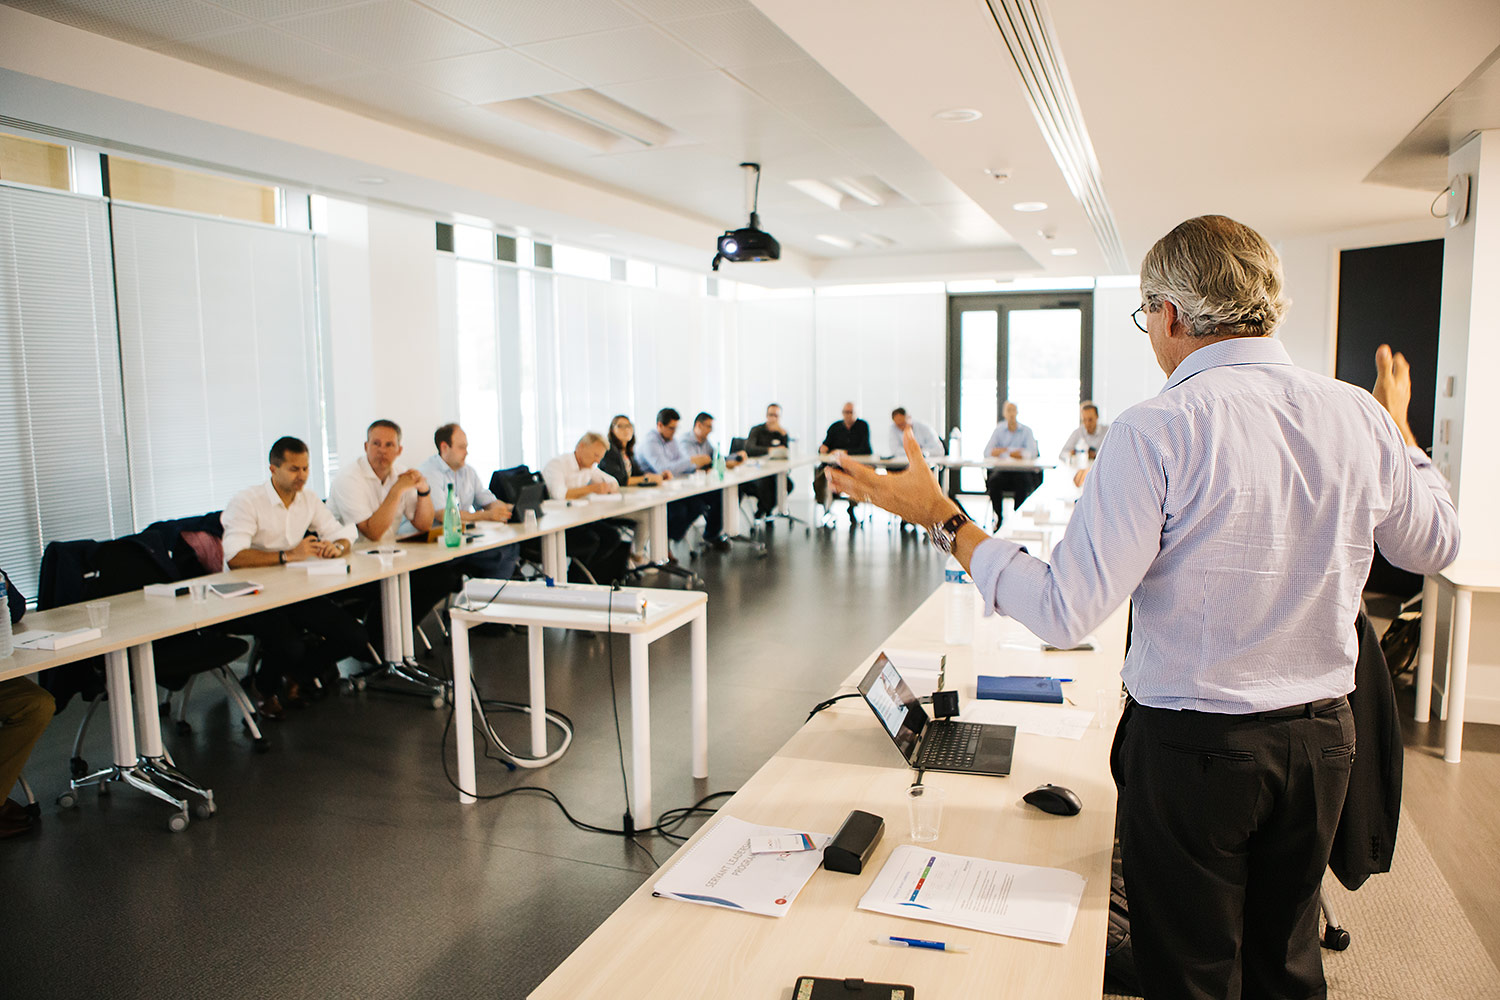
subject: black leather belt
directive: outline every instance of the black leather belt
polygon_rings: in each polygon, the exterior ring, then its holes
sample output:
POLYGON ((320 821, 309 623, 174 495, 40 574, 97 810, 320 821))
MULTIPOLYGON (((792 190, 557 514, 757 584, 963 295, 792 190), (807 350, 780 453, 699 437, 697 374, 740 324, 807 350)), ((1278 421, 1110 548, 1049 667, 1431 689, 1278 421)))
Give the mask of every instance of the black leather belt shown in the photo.
POLYGON ((1344 695, 1338 697, 1319 700, 1275 710, 1257 713, 1252 713, 1250 717, 1262 719, 1310 718, 1341 706, 1347 703, 1347 699, 1344 695))

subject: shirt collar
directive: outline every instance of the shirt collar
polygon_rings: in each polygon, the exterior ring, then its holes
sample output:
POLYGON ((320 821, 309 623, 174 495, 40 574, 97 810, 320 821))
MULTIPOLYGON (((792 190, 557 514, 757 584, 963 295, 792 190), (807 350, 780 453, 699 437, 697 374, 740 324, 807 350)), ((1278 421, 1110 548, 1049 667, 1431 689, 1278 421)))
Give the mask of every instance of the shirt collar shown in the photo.
POLYGON ((288 510, 296 506, 305 490, 298 492, 294 497, 291 505, 284 505, 271 480, 268 478, 264 483, 264 492, 269 501, 277 507, 288 510))
POLYGON ((1175 387, 1193 376, 1214 367, 1254 364, 1292 365, 1292 361, 1285 347, 1280 341, 1267 337, 1236 337, 1207 345, 1194 351, 1185 358, 1173 372, 1164 386, 1163 392, 1175 387))
POLYGON ((388 487, 394 478, 399 473, 394 463, 386 479, 382 480, 375 474, 367 456, 361 455, 358 460, 358 464, 366 477, 383 487, 388 487))

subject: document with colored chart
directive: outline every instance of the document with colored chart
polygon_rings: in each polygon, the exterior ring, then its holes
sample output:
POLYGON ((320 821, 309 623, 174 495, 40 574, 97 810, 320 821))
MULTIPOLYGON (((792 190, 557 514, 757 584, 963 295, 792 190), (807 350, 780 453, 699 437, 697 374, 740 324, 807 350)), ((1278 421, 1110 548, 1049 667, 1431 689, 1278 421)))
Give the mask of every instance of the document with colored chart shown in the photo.
POLYGON ((654 896, 778 917, 786 914, 799 892, 821 864, 823 847, 832 839, 827 835, 754 825, 731 816, 723 816, 653 885, 654 896), (751 849, 754 838, 790 836, 806 837, 816 849, 757 854, 751 849))
POLYGON ((913 844, 897 847, 859 903, 860 909, 1050 943, 1065 944, 1070 936, 1086 881, 1081 875, 1065 870, 1021 865, 947 854, 913 844))

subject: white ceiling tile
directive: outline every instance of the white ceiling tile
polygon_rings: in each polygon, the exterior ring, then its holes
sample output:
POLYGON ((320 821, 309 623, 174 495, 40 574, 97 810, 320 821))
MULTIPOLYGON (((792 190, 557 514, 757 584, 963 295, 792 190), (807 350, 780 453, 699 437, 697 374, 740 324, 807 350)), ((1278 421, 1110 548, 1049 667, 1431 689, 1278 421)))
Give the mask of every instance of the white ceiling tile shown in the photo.
POLYGON ((136 45, 149 47, 197 35, 247 24, 244 18, 201 0, 6 0, 8 5, 48 19, 136 45))
POLYGON ((373 113, 371 117, 420 121, 438 111, 461 107, 463 102, 453 97, 389 73, 369 73, 350 77, 320 81, 311 86, 329 95, 330 102, 346 107, 352 104, 373 113))
POLYGON ((497 48, 492 40, 456 24, 442 15, 404 0, 376 0, 368 3, 276 21, 277 26, 314 42, 372 63, 397 65, 431 60, 497 48))
POLYGON ((675 120, 693 116, 738 113, 752 109, 770 110, 770 105, 719 69, 692 74, 600 87, 600 93, 672 126, 675 120))
POLYGON ((471 0, 420 0, 426 5, 482 33, 511 46, 631 26, 641 23, 637 15, 611 0, 471 0))
POLYGON ((307 13, 324 8, 348 5, 352 0, 213 0, 216 4, 252 18, 267 20, 307 13))
POLYGON ((159 47, 156 51, 250 79, 271 80, 289 79, 303 81, 356 74, 369 68, 357 61, 266 25, 253 24, 247 27, 159 47))
POLYGON ((597 33, 524 46, 519 50, 563 72, 597 86, 663 77, 677 76, 709 68, 707 63, 687 48, 654 27, 643 25, 636 27, 597 33))
POLYGON ((840 129, 882 125, 882 120, 853 97, 791 106, 787 108, 787 112, 820 133, 840 129))
POLYGON ((761 13, 753 7, 663 23, 663 27, 716 65, 732 69, 740 67, 808 59, 807 54, 761 13))
POLYGON ((470 103, 481 104, 570 90, 579 88, 579 81, 541 64, 514 50, 498 50, 456 57, 412 66, 403 70, 404 75, 470 103))
POLYGON ((622 0, 622 2, 635 9, 652 21, 663 21, 744 8, 751 6, 748 0, 622 0))
POLYGON ((844 86, 812 59, 805 58, 789 62, 740 67, 733 71, 733 75, 750 89, 776 104, 783 106, 838 100, 857 100, 844 86))

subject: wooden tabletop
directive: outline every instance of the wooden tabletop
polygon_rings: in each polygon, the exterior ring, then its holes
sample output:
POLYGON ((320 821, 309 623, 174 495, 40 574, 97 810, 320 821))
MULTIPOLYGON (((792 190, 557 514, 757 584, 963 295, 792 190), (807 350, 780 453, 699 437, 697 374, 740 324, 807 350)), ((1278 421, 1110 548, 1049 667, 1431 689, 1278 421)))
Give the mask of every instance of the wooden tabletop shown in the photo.
MULTIPOLYGON (((537 998, 703 996, 784 998, 797 976, 851 977, 911 984, 921 997, 1056 998, 1098 998, 1102 980, 1116 794, 1107 768, 1114 718, 1077 741, 1019 734, 1013 773, 1007 778, 929 772, 924 783, 944 789, 945 805, 936 850, 1010 862, 1064 868, 1088 879, 1078 916, 1067 945, 1043 944, 862 911, 856 905, 896 845, 910 842, 904 796, 913 776, 866 705, 854 698, 829 708, 799 730, 720 810, 749 822, 832 835, 853 808, 885 817, 885 834, 865 872, 855 877, 818 869, 785 917, 775 919, 651 897, 652 876, 531 995, 537 998), (1075 818, 1049 815, 1020 802, 1023 792, 1048 781, 1073 788, 1085 806, 1075 818), (896 934, 972 943, 970 955, 908 951, 871 944, 872 938, 896 934)), ((1096 631, 1097 650, 1090 653, 1042 653, 1040 641, 1009 618, 976 621, 975 640, 970 646, 949 647, 941 643, 945 595, 939 589, 881 647, 947 653, 947 679, 969 701, 976 673, 1041 674, 1076 678, 1064 687, 1080 707, 1093 709, 1100 689, 1116 704, 1126 625, 1123 608, 1096 631)), ((870 650, 849 678, 861 676, 880 650, 870 650)))

